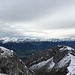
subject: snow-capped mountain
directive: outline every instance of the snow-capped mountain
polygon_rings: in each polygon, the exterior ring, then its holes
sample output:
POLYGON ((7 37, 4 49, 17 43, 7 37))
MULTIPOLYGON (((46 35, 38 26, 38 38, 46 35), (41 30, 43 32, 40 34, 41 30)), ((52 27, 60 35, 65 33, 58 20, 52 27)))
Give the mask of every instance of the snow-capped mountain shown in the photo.
POLYGON ((0 46, 0 75, 33 75, 34 73, 28 69, 22 60, 20 59, 19 58, 13 50, 10 50, 6 48, 0 46))
POLYGON ((30 38, 26 37, 28 38, 19 38, 15 37, 11 38, 5 37, 7 38, 2 38, 0 41, 0 46, 6 47, 6 48, 14 50, 20 57, 22 60, 26 60, 27 58, 28 57, 39 50, 44 50, 49 49, 55 46, 60 45, 67 45, 72 47, 75 48, 75 43, 74 39, 70 38, 72 39, 68 38, 66 39, 65 37, 63 41, 63 39, 44 39, 30 38), (28 55, 28 56, 27 57, 27 55, 28 55))
POLYGON ((75 75, 75 49, 72 48, 68 46, 64 46, 58 45, 58 46, 48 50, 44 51, 37 52, 37 53, 32 55, 26 62, 26 64, 29 68, 31 70, 35 71, 36 75, 75 75))
POLYGON ((75 41, 75 38, 65 38, 59 39, 53 38, 49 39, 45 39, 33 38, 20 38, 16 37, 8 38, 10 37, 6 37, 4 38, 0 38, 0 41, 2 41, 2 43, 15 42, 17 43, 22 42, 31 42, 36 41, 34 42, 45 41, 55 42, 68 41, 75 41))
POLYGON ((38 52, 29 57, 25 62, 25 63, 20 59, 19 58, 13 50, 10 50, 1 46, 0 47, 0 75, 75 75, 75 49, 72 48, 68 46, 59 45, 57 46, 52 48, 52 49, 41 51, 38 52))
POLYGON ((12 37, 14 38, 4 37, 6 38, 1 38, 0 41, 2 41, 2 43, 15 42, 15 43, 26 42, 30 42, 37 41, 35 42, 41 41, 45 41, 45 39, 41 39, 33 38, 20 38, 12 37))

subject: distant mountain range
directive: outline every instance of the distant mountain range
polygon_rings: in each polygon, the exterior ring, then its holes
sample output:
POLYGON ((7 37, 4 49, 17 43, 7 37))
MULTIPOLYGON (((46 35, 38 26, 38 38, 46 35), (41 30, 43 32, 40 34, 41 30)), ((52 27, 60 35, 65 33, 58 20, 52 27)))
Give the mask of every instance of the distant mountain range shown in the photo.
MULTIPOLYGON (((14 52, 12 50, 14 50, 19 57, 20 55, 20 58, 24 61, 28 68, 24 68, 27 71, 25 72, 23 73, 30 73, 27 75, 31 74, 29 75, 35 75, 31 72, 34 72, 35 74, 36 75, 74 75, 75 73, 75 63, 74 65, 75 61, 74 62, 75 58, 75 40, 71 38, 70 40, 70 38, 58 39, 43 39, 27 38, 4 38, 0 39, 0 47, 1 45, 0 50, 2 56, 3 54, 6 56, 11 55, 8 53, 12 52, 10 53, 14 52), (7 48, 10 49, 10 51, 6 49, 7 48), (3 51, 2 50, 4 50, 4 54, 3 51), (4 48, 5 46, 6 48, 4 48)), ((1 74, 3 73, 6 73, 8 75, 7 69, 4 69, 3 65, 1 69, 1 71, 2 69, 1 74)), ((13 69, 13 73, 14 72, 17 73, 19 73, 20 72, 16 69, 18 71, 16 72, 13 69)), ((6 66, 6 62, 4 66, 8 67, 9 65, 6 66)), ((11 70, 9 73, 12 73, 12 72, 11 70)), ((3 60, 5 59, 3 56, 3 60)), ((24 65, 21 67, 22 69, 24 65)), ((7 59, 7 60, 11 61, 8 59, 7 59)), ((5 61, 1 62, 4 63, 4 62, 5 61)), ((10 67, 11 69, 13 68, 11 67, 10 67)), ((21 74, 16 74, 19 75, 21 74)), ((19 67, 15 67, 17 68, 19 67)), ((14 61, 13 62, 14 64, 14 61)))
POLYGON ((60 39, 56 38, 46 39, 32 38, 18 38, 14 37, 12 38, 6 37, 4 38, 0 38, 0 42, 4 43, 13 42, 17 43, 28 42, 37 42, 44 41, 55 42, 68 41, 75 41, 75 38, 64 38, 60 39))
POLYGON ((28 57, 34 53, 35 53, 40 50, 47 50, 55 46, 60 45, 65 45, 70 46, 74 48, 75 48, 75 39, 74 38, 70 38, 58 39, 43 39, 29 38, 17 38, 13 37, 15 38, 11 38, 5 37, 7 38, 1 38, 0 41, 0 46, 6 47, 6 48, 14 50, 20 57, 23 61, 24 60, 28 58, 28 57))

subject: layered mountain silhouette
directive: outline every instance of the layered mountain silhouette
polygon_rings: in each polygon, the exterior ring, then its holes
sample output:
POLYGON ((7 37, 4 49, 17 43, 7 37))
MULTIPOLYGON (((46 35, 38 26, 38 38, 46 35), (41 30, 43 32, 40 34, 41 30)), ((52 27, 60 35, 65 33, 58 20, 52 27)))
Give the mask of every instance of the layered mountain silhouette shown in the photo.
POLYGON ((27 57, 31 56, 32 54, 37 52, 38 51, 43 50, 47 50, 55 46, 60 45, 65 45, 75 48, 75 41, 70 40, 72 41, 68 40, 70 41, 60 41, 62 40, 58 41, 54 42, 56 41, 32 41, 18 42, 20 41, 16 42, 11 42, 11 41, 6 43, 2 43, 1 39, 0 41, 0 46, 2 46, 15 51, 17 55, 18 53, 19 56, 23 61, 27 59, 27 57))
POLYGON ((71 48, 72 47, 61 45, 57 45, 59 46, 54 47, 51 49, 43 51, 40 51, 34 54, 28 58, 25 62, 25 63, 20 59, 19 58, 16 53, 12 50, 10 50, 6 48, 0 46, 0 75, 75 75, 75 49, 71 48))
POLYGON ((26 59, 26 64, 30 70, 34 71, 36 75, 75 75, 75 49, 71 48, 72 47, 59 45, 51 49, 44 51, 40 51, 34 54, 27 60, 26 59))

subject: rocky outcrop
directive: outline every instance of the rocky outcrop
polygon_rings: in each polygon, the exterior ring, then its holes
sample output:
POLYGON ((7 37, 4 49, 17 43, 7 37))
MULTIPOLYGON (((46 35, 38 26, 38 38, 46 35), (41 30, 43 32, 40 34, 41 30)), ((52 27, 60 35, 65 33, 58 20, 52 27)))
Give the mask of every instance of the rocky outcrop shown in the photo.
POLYGON ((7 49, 3 47, 0 47, 0 75, 33 75, 33 72, 28 69, 21 59, 19 59, 19 58, 16 54, 16 53, 11 50, 7 49))
POLYGON ((29 68, 29 69, 34 71, 36 74, 37 75, 75 75, 75 49, 71 48, 72 47, 58 45, 58 46, 48 50, 44 51, 37 52, 37 53, 32 55, 27 61, 26 59, 26 64, 29 68))

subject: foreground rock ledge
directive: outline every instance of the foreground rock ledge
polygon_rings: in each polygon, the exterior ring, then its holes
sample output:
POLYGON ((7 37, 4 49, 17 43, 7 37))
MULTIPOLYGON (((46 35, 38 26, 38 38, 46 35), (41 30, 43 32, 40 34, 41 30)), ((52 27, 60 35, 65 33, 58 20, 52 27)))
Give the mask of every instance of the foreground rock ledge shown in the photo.
POLYGON ((59 45, 49 50, 42 51, 38 52, 37 53, 32 55, 27 61, 26 59, 26 64, 30 70, 33 70, 36 74, 37 75, 75 75, 75 49, 72 48, 67 46, 65 46, 59 45))
POLYGON ((22 61, 20 58, 19 60, 19 58, 16 54, 16 53, 11 50, 5 48, 0 46, 0 75, 33 75, 33 72, 29 70, 26 66, 22 61))

